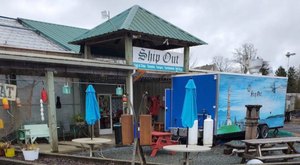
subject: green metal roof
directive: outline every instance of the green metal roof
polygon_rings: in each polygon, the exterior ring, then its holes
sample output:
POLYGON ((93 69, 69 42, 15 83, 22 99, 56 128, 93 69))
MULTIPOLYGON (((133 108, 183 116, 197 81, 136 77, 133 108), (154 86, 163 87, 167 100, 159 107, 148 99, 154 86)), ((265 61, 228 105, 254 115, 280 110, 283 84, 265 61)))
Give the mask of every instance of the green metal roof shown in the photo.
POLYGON ((110 33, 122 30, 125 30, 137 32, 153 35, 167 38, 174 39, 191 43, 191 45, 199 45, 206 44, 205 42, 197 38, 186 32, 166 21, 148 11, 137 5, 130 8, 119 14, 107 21, 88 31, 80 36, 76 38, 70 42, 78 44, 85 40, 97 37, 110 33))
POLYGON ((82 34, 88 31, 87 29, 73 27, 55 24, 49 23, 26 19, 20 18, 18 18, 19 22, 23 24, 23 25, 31 28, 35 30, 44 35, 53 41, 62 46, 68 50, 78 53, 80 49, 80 46, 71 44, 69 44, 70 41, 82 34))

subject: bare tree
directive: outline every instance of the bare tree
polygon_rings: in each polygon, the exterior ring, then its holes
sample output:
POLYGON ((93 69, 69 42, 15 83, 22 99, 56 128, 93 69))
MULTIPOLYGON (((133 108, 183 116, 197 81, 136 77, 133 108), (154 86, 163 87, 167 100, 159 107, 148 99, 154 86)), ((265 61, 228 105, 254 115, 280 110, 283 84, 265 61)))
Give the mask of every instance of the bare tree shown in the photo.
POLYGON ((195 57, 193 53, 190 53, 189 56, 189 68, 195 68, 197 64, 199 59, 198 58, 196 55, 195 57))
POLYGON ((234 61, 240 65, 241 71, 243 73, 247 73, 248 70, 247 67, 249 64, 249 60, 257 58, 256 57, 257 49, 255 49, 253 44, 249 43, 244 43, 240 48, 236 49, 235 48, 234 57, 234 61))
POLYGON ((212 63, 215 64, 218 70, 218 71, 223 72, 230 72, 232 69, 231 64, 232 66, 232 61, 229 59, 225 57, 221 56, 214 56, 212 60, 212 63))

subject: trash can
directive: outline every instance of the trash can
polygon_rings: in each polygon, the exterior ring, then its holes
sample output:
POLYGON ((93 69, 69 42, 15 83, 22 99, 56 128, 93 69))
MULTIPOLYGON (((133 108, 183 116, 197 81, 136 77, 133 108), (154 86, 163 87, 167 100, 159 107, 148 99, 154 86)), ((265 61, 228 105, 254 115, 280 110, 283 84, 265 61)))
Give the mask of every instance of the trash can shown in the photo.
POLYGON ((122 145, 122 129, 120 124, 114 124, 113 127, 115 134, 115 144, 118 145, 122 145))

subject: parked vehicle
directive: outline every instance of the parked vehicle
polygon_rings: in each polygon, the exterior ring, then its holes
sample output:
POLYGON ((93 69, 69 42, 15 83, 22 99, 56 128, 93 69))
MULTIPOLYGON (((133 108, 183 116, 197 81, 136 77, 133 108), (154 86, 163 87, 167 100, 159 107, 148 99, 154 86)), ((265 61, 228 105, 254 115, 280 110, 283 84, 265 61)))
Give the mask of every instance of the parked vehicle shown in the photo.
POLYGON ((286 96, 286 103, 285 116, 285 120, 287 121, 291 121, 292 117, 293 112, 294 114, 295 108, 295 104, 297 96, 297 93, 287 93, 286 96))
POLYGON ((268 136, 269 129, 279 128, 284 126, 285 114, 285 104, 287 84, 287 78, 283 77, 276 77, 253 75, 232 74, 226 73, 212 73, 208 74, 193 74, 177 75, 172 77, 172 88, 166 90, 166 102, 165 129, 168 130, 174 128, 182 128, 181 121, 181 114, 185 93, 185 85, 190 78, 194 79, 196 85, 197 97, 198 119, 198 128, 203 128, 203 122, 207 115, 210 115, 214 121, 214 135, 217 136, 229 135, 233 133, 243 132, 245 129, 245 121, 246 109, 245 105, 262 105, 260 112, 260 116, 258 130, 258 136, 264 138, 268 136))

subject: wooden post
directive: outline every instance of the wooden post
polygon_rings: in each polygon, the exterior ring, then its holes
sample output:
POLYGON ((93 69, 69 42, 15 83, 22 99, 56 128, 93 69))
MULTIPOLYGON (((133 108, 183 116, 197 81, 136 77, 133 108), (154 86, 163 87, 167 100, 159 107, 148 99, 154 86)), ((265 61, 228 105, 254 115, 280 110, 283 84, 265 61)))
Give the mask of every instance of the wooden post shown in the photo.
POLYGON ((189 54, 190 50, 189 47, 184 47, 184 70, 185 72, 189 72, 189 54))
POLYGON ((125 56, 126 64, 128 65, 132 65, 133 63, 133 53, 132 55, 133 51, 132 42, 132 38, 126 35, 125 36, 125 56))
POLYGON ((140 141, 140 145, 151 145, 152 143, 152 119, 151 115, 140 115, 140 141))
POLYGON ((122 136, 122 144, 125 145, 131 145, 133 143, 134 139, 133 117, 134 116, 130 115, 123 114, 121 117, 122 136))
POLYGON ((86 45, 84 45, 84 58, 86 59, 90 59, 91 57, 91 53, 90 46, 86 45))
POLYGON ((48 90, 47 88, 48 94, 48 118, 49 130, 50 138, 51 152, 58 152, 58 145, 57 126, 56 114, 55 97, 54 80, 54 76, 53 71, 47 71, 46 74, 47 84, 48 90))

